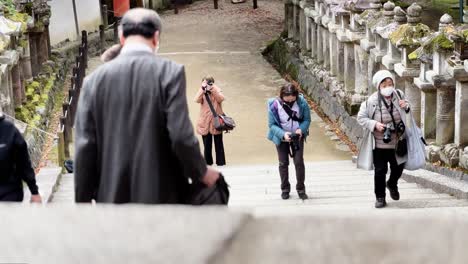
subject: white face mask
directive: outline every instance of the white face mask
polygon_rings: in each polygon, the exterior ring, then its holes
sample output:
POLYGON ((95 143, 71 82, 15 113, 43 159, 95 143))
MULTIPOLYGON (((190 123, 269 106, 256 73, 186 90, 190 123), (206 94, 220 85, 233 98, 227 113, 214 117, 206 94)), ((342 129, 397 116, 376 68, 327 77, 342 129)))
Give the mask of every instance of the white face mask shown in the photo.
POLYGON ((380 91, 383 96, 388 97, 392 95, 395 90, 396 89, 392 86, 389 87, 381 88, 380 91))

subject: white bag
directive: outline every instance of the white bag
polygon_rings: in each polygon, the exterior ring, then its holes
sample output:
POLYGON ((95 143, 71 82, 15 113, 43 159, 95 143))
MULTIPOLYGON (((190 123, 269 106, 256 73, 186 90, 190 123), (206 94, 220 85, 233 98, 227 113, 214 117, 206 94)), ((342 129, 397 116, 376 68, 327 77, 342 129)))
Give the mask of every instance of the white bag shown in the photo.
POLYGON ((360 147, 358 156, 357 161, 357 168, 358 168, 366 170, 371 170, 374 168, 373 163, 373 149, 374 137, 372 133, 368 130, 365 130, 364 136, 360 147))
POLYGON ((421 130, 417 125, 415 121, 411 110, 410 115, 411 119, 406 128, 406 133, 408 153, 408 159, 405 165, 405 169, 410 170, 417 170, 425 167, 426 162, 425 157, 425 142, 421 130))

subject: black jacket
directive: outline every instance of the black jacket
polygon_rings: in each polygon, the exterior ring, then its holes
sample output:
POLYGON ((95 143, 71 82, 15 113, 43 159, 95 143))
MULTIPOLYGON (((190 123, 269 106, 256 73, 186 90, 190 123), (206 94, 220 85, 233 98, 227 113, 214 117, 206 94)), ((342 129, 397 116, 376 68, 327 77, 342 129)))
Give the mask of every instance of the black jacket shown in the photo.
POLYGON ((8 193, 15 192, 23 192, 22 180, 26 182, 32 194, 38 194, 38 188, 36 184, 35 175, 30 159, 26 142, 21 134, 12 122, 6 120, 4 115, 0 113, 0 197, 8 193))
POLYGON ((95 198, 97 202, 112 203, 184 203, 187 199, 189 183, 188 177, 198 181, 206 172, 206 164, 201 154, 198 141, 194 134, 193 127, 188 115, 185 72, 182 66, 144 51, 134 51, 121 54, 115 59, 101 66, 85 79, 78 105, 75 126, 75 202, 89 202, 95 198))

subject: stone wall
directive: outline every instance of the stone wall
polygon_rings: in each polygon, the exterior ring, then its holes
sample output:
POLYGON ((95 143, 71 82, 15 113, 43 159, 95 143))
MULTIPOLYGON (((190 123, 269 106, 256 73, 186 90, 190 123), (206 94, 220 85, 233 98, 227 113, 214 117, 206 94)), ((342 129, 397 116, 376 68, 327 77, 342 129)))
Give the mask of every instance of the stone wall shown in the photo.
POLYGON ((360 106, 376 89, 371 83, 373 74, 379 70, 384 69, 391 71, 395 77, 397 88, 403 90, 411 105, 412 112, 425 137, 430 144, 427 148, 427 162, 439 162, 451 167, 460 166, 468 170, 468 149, 464 148, 468 145, 468 63, 463 63, 468 57, 468 25, 455 25, 452 18, 446 14, 440 18, 439 28, 435 33, 425 25, 420 23, 423 10, 419 5, 413 4, 405 10, 389 1, 382 5, 381 0, 355 1, 313 0, 285 0, 285 38, 277 41, 265 51, 278 66, 280 71, 289 74, 301 84, 309 94, 332 120, 338 122, 353 142, 359 145, 362 132, 354 118, 360 106))
MULTIPOLYGON (((54 67, 56 70, 56 80, 50 92, 46 105, 46 109, 41 114, 41 119, 39 123, 38 128, 42 130, 47 130, 49 126, 58 126, 58 124, 50 124, 49 121, 53 113, 53 109, 57 102, 56 103, 57 98, 62 98, 59 93, 63 93, 64 88, 65 78, 69 78, 68 74, 72 68, 78 55, 78 49, 81 44, 81 41, 62 43, 59 47, 53 48, 52 53, 57 59, 54 63, 54 67)), ((34 167, 38 166, 41 160, 43 148, 49 137, 39 130, 31 129, 25 129, 25 136, 28 146, 32 162, 34 167)), ((101 55, 100 46, 100 40, 99 33, 96 32, 88 35, 88 57, 101 55)), ((105 46, 108 47, 113 44, 113 30, 108 30, 105 35, 105 46)))

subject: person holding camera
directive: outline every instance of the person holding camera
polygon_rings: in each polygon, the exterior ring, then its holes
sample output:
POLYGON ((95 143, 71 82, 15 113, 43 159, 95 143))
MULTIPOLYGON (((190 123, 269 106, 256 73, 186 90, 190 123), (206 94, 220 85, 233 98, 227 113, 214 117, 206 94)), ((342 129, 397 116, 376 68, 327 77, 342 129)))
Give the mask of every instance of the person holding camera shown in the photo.
POLYGON ((288 172, 289 162, 289 157, 292 157, 295 165, 297 182, 296 189, 301 200, 308 199, 305 188, 305 168, 303 155, 304 151, 304 142, 308 134, 309 128, 311 121, 309 104, 292 84, 288 83, 281 88, 279 97, 268 100, 268 124, 269 128, 268 137, 276 146, 279 160, 279 172, 281 180, 282 199, 289 199, 290 195, 289 170, 288 172))
POLYGON ((405 129, 406 115, 410 110, 410 106, 402 91, 395 89, 395 82, 391 73, 386 70, 380 70, 373 77, 372 83, 377 88, 377 92, 371 95, 366 101, 361 104, 357 119, 360 125, 365 128, 365 138, 371 139, 372 144, 363 144, 360 150, 361 152, 358 158, 358 167, 364 168, 365 164, 373 164, 374 170, 374 188, 376 199, 375 208, 382 208, 386 206, 386 187, 389 191, 390 195, 393 200, 400 200, 400 195, 398 189, 398 181, 402 174, 407 157, 406 138, 405 129), (391 173, 388 181, 386 183, 386 176, 388 169, 388 164, 390 164, 391 173), (373 161, 367 160, 363 160, 367 157, 373 161))
POLYGON ((222 103, 225 98, 220 88, 214 84, 215 80, 212 76, 207 76, 202 79, 201 86, 195 97, 195 101, 201 105, 200 109, 200 113, 197 125, 197 133, 202 136, 204 147, 204 154, 207 165, 213 165, 212 148, 213 137, 214 138, 216 157, 216 164, 219 166, 223 166, 226 164, 222 131, 215 130, 214 121, 214 116, 206 99, 206 96, 208 96, 216 113, 220 115, 223 114, 222 103))

